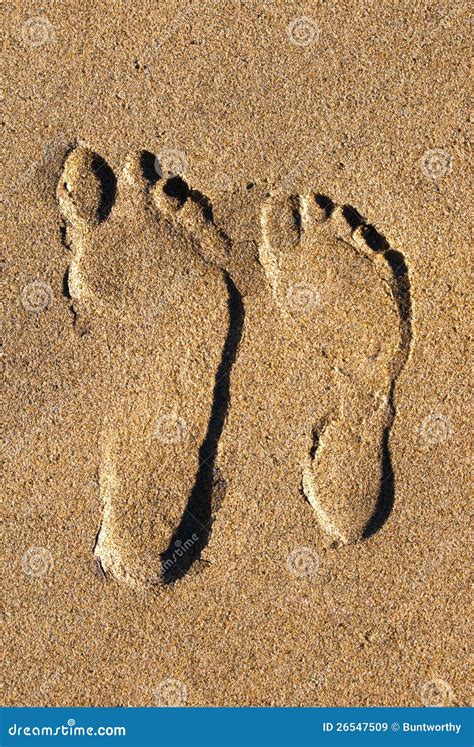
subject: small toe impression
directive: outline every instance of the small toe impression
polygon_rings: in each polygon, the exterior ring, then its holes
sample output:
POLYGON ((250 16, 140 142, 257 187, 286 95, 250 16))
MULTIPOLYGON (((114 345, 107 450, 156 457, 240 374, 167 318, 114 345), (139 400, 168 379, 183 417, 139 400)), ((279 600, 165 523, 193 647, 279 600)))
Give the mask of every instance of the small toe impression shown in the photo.
POLYGON ((148 151, 145 150, 140 153, 139 159, 139 163, 143 177, 151 188, 161 179, 161 174, 158 167, 156 156, 148 151))
POLYGON ((314 202, 319 209, 321 218, 326 219, 330 217, 336 207, 334 202, 327 196, 317 192, 314 196, 314 202))
POLYGON ((58 185, 57 194, 61 209, 67 220, 94 224, 101 223, 107 218, 115 201, 117 188, 117 181, 113 171, 107 163, 101 156, 85 146, 79 145, 69 153, 65 162, 61 179, 58 185))
POLYGON ((347 204, 342 207, 342 213, 347 222, 354 231, 356 229, 365 223, 364 217, 360 213, 357 209, 350 205, 347 204))
POLYGON ((149 189, 154 193, 156 185, 160 182, 160 187, 162 191, 169 199, 170 203, 174 203, 175 208, 182 206, 189 196, 190 190, 184 179, 180 176, 175 175, 167 177, 165 176, 158 157, 149 151, 142 151, 140 155, 139 162, 141 172, 141 176, 149 189))
POLYGON ((195 247, 204 260, 216 265, 222 269, 228 265, 231 246, 230 238, 215 224, 212 205, 209 199, 199 190, 191 188, 182 176, 171 174, 167 176, 162 170, 158 157, 147 151, 141 153, 140 165, 142 179, 159 216, 165 220, 192 241, 195 247))

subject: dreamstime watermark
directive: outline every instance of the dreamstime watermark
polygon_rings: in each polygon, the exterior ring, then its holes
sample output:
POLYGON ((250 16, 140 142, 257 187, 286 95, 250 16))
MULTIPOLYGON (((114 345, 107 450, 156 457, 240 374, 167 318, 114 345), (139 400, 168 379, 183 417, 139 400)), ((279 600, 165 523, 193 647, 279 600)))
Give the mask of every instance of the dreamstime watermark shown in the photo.
POLYGON ((314 285, 307 283, 297 283, 288 287, 286 297, 287 305, 292 311, 302 313, 307 313, 320 304, 320 296, 319 292, 314 285))
POLYGON ((451 437, 452 430, 449 420, 444 415, 437 413, 433 413, 424 418, 420 426, 419 431, 421 437, 427 444, 432 445, 442 443, 451 437))
POLYGON ((165 707, 177 707, 185 705, 188 699, 188 690, 184 683, 176 679, 168 678, 159 683, 159 684, 154 691, 156 706, 165 707))
POLYGON ((424 152, 419 161, 420 167, 423 174, 428 178, 434 180, 440 179, 448 175, 452 169, 452 157, 450 153, 443 149, 437 149, 431 149, 424 152))
POLYGON ((420 698, 424 706, 429 707, 446 707, 452 705, 454 698, 453 690, 447 682, 441 679, 434 679, 424 683, 420 689, 420 698))
POLYGON ((54 565, 53 557, 51 553, 47 548, 41 547, 32 547, 24 553, 21 559, 21 567, 25 574, 32 577, 40 577, 50 573, 54 565))
POLYGON ((55 31, 53 26, 47 17, 43 16, 36 16, 30 18, 24 22, 21 28, 21 38, 25 46, 34 47, 42 46, 48 43, 54 43, 56 39, 55 31))
POLYGON ((167 444, 178 443, 182 441, 186 438, 188 430, 187 422, 181 417, 175 413, 168 413, 160 416, 157 420, 154 432, 154 437, 160 441, 167 444))
POLYGON ((290 573, 297 577, 310 577, 315 576, 318 572, 320 563, 318 554, 311 548, 299 546, 292 550, 287 557, 286 562, 287 567, 290 573))
POLYGON ((190 538, 186 539, 184 542, 179 539, 175 541, 171 555, 164 560, 162 564, 162 571, 164 574, 169 573, 172 569, 192 548, 198 540, 199 538, 197 534, 193 533, 190 538))
POLYGON ((305 16, 293 18, 287 26, 286 30, 287 36, 291 44, 302 47, 306 47, 317 41, 320 31, 318 24, 311 17, 305 16))
POLYGON ((50 725, 34 726, 25 726, 14 723, 7 729, 10 736, 23 736, 27 737, 34 736, 97 736, 126 736, 126 728, 122 726, 84 726, 76 725, 75 719, 69 718, 66 724, 58 725, 54 727, 50 725))
POLYGON ((154 168, 160 178, 171 178, 184 175, 187 172, 189 164, 185 153, 179 149, 171 148, 165 148, 167 149, 162 149, 155 159, 154 164, 154 168))
POLYGON ((46 283, 39 280, 35 280, 24 286, 21 292, 21 303, 26 311, 37 314, 49 309, 52 304, 53 298, 53 292, 51 287, 46 283))

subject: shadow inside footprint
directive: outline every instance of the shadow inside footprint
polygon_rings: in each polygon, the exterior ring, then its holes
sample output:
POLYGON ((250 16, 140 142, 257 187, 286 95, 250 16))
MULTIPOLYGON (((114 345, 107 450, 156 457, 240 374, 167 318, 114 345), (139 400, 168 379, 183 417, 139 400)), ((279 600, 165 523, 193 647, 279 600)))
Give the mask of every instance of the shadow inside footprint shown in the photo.
POLYGON ((381 449, 381 478, 380 487, 375 510, 367 524, 362 535, 362 539, 367 539, 373 535, 384 525, 391 513, 394 505, 395 493, 395 482, 391 458, 389 443, 389 439, 394 417, 394 407, 393 403, 394 395, 394 383, 392 382, 390 391, 388 404, 391 412, 388 422, 384 429, 382 438, 381 449))
POLYGON ((241 296, 228 273, 224 273, 228 293, 229 327, 220 363, 216 373, 212 407, 206 435, 199 450, 199 465, 194 484, 180 523, 173 535, 168 548, 161 556, 162 581, 166 584, 171 584, 185 575, 206 546, 210 537, 213 514, 223 498, 225 490, 225 483, 215 466, 218 444, 222 433, 230 402, 230 376, 242 335, 244 320, 244 309, 241 296))
POLYGON ((140 157, 140 164, 142 171, 144 177, 150 186, 154 186, 158 182, 161 177, 157 169, 157 164, 155 155, 148 151, 142 151, 140 157))
POLYGON ((96 153, 92 153, 92 169, 96 177, 100 184, 100 200, 97 209, 97 218, 99 222, 105 221, 109 214, 115 202, 117 187, 117 181, 114 172, 103 158, 96 153))

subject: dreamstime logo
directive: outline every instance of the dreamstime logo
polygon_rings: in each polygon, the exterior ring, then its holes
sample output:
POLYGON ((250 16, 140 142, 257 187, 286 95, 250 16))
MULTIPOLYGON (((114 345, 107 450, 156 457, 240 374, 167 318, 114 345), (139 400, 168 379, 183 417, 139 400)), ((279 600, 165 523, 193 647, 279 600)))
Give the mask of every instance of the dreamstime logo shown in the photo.
POLYGON ((422 173, 428 178, 435 180, 440 179, 448 175, 452 169, 452 155, 443 149, 431 149, 424 152, 419 162, 422 173))
POLYGON ((301 546, 294 549, 287 557, 286 564, 288 569, 291 574, 297 577, 310 577, 316 575, 319 568, 319 558, 316 552, 310 548, 301 546))
POLYGON ((288 25, 286 31, 290 43, 296 46, 305 47, 316 41, 320 33, 319 25, 311 18, 306 16, 293 18, 288 25))
POLYGON ((287 303, 290 308, 291 309, 296 312, 306 313, 317 306, 320 302, 320 294, 314 285, 307 283, 296 283, 288 288, 286 296, 287 303))
POLYGON ((156 424, 154 434, 155 438, 167 444, 177 443, 183 441, 186 437, 188 429, 186 421, 175 413, 169 413, 159 417, 156 424))
POLYGON ((188 699, 188 694, 187 687, 181 681, 171 678, 167 678, 160 683, 154 692, 157 706, 164 707, 177 707, 185 705, 188 699))
POLYGON ((449 420, 444 415, 437 413, 433 413, 426 417, 422 422, 419 429, 420 434, 423 440, 429 444, 432 445, 441 443, 447 440, 451 435, 451 426, 449 420))
POLYGON ((34 577, 39 577, 49 573, 52 569, 54 564, 52 554, 47 548, 41 547, 32 547, 22 556, 21 563, 22 568, 25 574, 34 577))
POLYGON ((53 292, 50 286, 44 282, 39 280, 35 280, 23 287, 21 294, 21 302, 25 310, 34 313, 40 313, 50 308, 53 298, 53 292))
POLYGON ((187 172, 188 166, 187 158, 184 152, 177 149, 170 148, 166 149, 163 149, 155 159, 154 167, 159 177, 162 178, 181 176, 187 172))
POLYGON ((28 19, 21 27, 21 37, 24 44, 31 47, 38 47, 50 42, 55 43, 55 32, 53 26, 46 16, 36 16, 28 19))
POLYGON ((424 683, 420 689, 420 695, 423 705, 427 707, 444 707, 449 706, 453 703, 454 697, 452 689, 448 683, 440 679, 434 679, 425 683, 424 683))
POLYGON ((174 565, 192 548, 199 538, 197 534, 193 533, 191 537, 187 539, 183 542, 179 539, 175 541, 171 557, 167 557, 162 564, 162 568, 163 572, 169 572, 174 565))

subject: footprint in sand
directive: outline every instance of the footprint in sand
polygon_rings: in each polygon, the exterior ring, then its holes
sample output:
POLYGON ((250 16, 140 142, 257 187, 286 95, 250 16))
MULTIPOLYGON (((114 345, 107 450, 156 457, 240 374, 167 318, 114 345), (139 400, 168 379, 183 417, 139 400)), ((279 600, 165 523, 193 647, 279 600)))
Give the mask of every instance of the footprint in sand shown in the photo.
POLYGON ((270 195, 264 203, 261 216, 262 238, 259 254, 282 325, 290 326, 298 344, 296 360, 288 363, 293 367, 303 364, 304 371, 294 398, 304 397, 303 390, 310 392, 317 415, 308 428, 310 437, 300 458, 302 490, 315 512, 322 529, 337 543, 345 544, 369 537, 385 522, 393 505, 394 481, 390 458, 389 436, 395 415, 394 387, 408 357, 411 339, 409 284, 407 268, 402 255, 389 247, 388 242, 351 207, 339 207, 322 195, 310 194, 305 196, 270 195))
POLYGON ((56 191, 65 226, 64 241, 73 255, 65 281, 76 318, 88 319, 104 334, 109 351, 110 383, 107 391, 99 393, 106 402, 100 447, 100 488, 103 510, 94 551, 102 572, 135 586, 172 582, 187 572, 208 542, 213 516, 226 488, 215 460, 229 401, 229 377, 242 329, 240 296, 225 269, 231 245, 226 234, 215 226, 210 202, 178 177, 159 178, 153 155, 145 152, 130 158, 117 177, 109 165, 89 148, 79 145, 69 153, 56 191))
POLYGON ((279 350, 299 388, 296 398, 313 402, 315 415, 306 428, 309 438, 300 455, 301 486, 324 531, 339 544, 367 538, 384 524, 394 501, 394 480, 390 462, 389 437, 395 414, 395 384, 408 358, 411 341, 409 280, 404 258, 350 206, 339 208, 322 195, 294 196, 266 195, 261 212, 262 239, 254 258, 236 257, 229 236, 215 224, 210 201, 178 177, 159 178, 154 157, 145 151, 129 159, 117 178, 107 163, 89 149, 79 145, 68 155, 56 193, 65 225, 64 242, 73 255, 64 283, 76 318, 90 320, 105 338, 109 354, 110 385, 101 393, 106 409, 100 444, 100 487, 103 509, 94 551, 102 572, 137 587, 172 582, 184 576, 199 560, 226 488, 218 463, 218 448, 229 409, 231 371, 239 349, 244 320, 243 299, 228 271, 230 266, 244 289, 256 261, 266 277, 271 294, 263 293, 275 310, 266 317, 271 327, 264 354, 271 357, 271 341, 283 340, 279 350))

